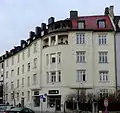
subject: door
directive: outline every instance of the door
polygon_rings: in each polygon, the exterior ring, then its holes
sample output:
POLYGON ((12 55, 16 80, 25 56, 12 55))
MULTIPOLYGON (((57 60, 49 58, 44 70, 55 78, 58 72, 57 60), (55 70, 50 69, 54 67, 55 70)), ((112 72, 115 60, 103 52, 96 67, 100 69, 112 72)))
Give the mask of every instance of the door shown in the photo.
POLYGON ((24 98, 21 98, 21 105, 23 108, 24 104, 24 98))
POLYGON ((61 102, 60 98, 56 98, 56 104, 55 108, 56 106, 56 111, 61 111, 61 102))

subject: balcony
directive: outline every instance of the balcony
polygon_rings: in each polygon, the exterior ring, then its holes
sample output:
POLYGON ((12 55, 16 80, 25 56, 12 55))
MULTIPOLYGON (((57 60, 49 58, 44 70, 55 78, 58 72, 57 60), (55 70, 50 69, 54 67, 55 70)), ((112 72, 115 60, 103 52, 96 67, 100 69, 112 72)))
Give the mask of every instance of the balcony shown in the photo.
POLYGON ((60 20, 62 21, 58 21, 48 25, 48 33, 56 31, 64 31, 72 28, 72 25, 71 20, 60 20))
POLYGON ((58 35, 58 45, 67 45, 68 43, 68 35, 58 35))

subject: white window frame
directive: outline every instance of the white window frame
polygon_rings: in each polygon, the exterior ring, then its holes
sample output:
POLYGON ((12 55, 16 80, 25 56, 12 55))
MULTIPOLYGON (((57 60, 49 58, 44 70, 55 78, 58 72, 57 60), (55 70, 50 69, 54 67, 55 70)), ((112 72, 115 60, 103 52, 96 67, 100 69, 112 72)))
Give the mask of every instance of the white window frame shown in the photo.
POLYGON ((22 78, 22 87, 24 87, 25 80, 26 79, 22 78))
POLYGON ((22 66, 22 74, 24 74, 24 63, 22 66))
POLYGON ((107 35, 103 34, 99 34, 98 36, 99 40, 99 45, 106 45, 107 43, 107 35))
POLYGON ((98 23, 99 28, 105 28, 105 21, 103 20, 99 20, 98 23))
POLYGON ((108 97, 109 94, 108 89, 100 89, 100 97, 108 97))
POLYGON ((76 44, 85 44, 85 33, 76 33, 76 44))
POLYGON ((84 69, 81 69, 77 70, 77 81, 80 82, 86 82, 87 80, 86 70, 84 69))
POLYGON ((30 66, 31 68, 30 63, 27 64, 28 68, 28 71, 30 71, 30 66))
POLYGON ((21 74, 20 73, 20 68, 18 66, 17 71, 17 75, 21 74))
POLYGON ((59 65, 61 62, 61 52, 57 52, 57 59, 59 65))
POLYGON ((80 63, 85 63, 86 61, 86 52, 84 51, 76 51, 76 55, 77 61, 75 62, 80 63))
POLYGON ((33 85, 36 85, 37 83, 37 74, 35 74, 37 73, 33 74, 33 85))
POLYGON ((14 74, 14 70, 12 68, 11 72, 11 76, 12 78, 14 74))
POLYGON ((17 79, 17 88, 19 88, 19 79, 17 79))
POLYGON ((6 71, 6 78, 8 78, 8 71, 6 71))
POLYGON ((78 21, 78 29, 84 29, 85 27, 85 22, 83 21, 78 21))
POLYGON ((57 82, 56 71, 51 71, 50 75, 51 73, 51 83, 53 83, 57 82), (53 75, 53 73, 54 73, 54 74, 53 75))
POLYGON ((99 63, 108 63, 108 52, 104 52, 106 51, 102 52, 103 51, 100 52, 99 53, 99 63))
POLYGON ((37 51, 37 43, 36 41, 33 45, 33 53, 36 53, 37 51))
POLYGON ((51 52, 50 57, 51 64, 55 64, 56 62, 56 53, 52 53, 51 52), (54 61, 53 63, 53 59, 54 57, 54 61))
POLYGON ((22 58, 24 61, 25 57, 25 51, 23 51, 22 54, 22 58))
POLYGON ((101 82, 108 82, 108 73, 110 72, 106 71, 99 71, 100 81, 101 82))
POLYGON ((33 63, 34 61, 34 68, 37 68, 37 58, 34 58, 33 63))

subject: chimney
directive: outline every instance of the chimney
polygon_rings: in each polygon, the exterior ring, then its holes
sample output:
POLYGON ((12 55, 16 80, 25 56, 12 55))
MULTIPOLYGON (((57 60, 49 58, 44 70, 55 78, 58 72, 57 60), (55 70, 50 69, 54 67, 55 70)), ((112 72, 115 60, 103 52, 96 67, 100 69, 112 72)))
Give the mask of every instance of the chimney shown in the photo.
POLYGON ((109 8, 107 6, 105 9, 104 15, 109 15, 109 8))
POLYGON ((54 17, 50 17, 48 20, 48 25, 54 23, 55 19, 54 17))
POLYGON ((114 6, 113 5, 109 7, 109 14, 112 19, 114 19, 114 6))
POLYGON ((46 29, 46 24, 45 23, 41 23, 41 29, 44 30, 46 29))
POLYGON ((38 25, 35 30, 35 35, 37 36, 41 36, 41 29, 38 25))
POLYGON ((35 36, 35 32, 31 31, 30 30, 29 37, 29 38, 33 38, 35 36))
POLYGON ((78 11, 75 11, 71 10, 70 13, 70 19, 77 19, 78 15, 78 11))

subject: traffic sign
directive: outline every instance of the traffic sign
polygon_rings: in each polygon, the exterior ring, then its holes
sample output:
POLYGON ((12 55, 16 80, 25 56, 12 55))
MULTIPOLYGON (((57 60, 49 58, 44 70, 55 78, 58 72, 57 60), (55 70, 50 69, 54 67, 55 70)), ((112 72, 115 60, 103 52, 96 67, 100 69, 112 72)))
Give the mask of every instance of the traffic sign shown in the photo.
POLYGON ((104 106, 107 107, 108 105, 108 99, 106 97, 104 101, 104 106))

